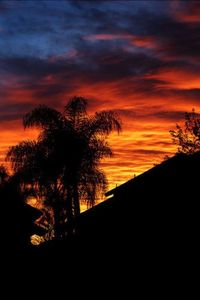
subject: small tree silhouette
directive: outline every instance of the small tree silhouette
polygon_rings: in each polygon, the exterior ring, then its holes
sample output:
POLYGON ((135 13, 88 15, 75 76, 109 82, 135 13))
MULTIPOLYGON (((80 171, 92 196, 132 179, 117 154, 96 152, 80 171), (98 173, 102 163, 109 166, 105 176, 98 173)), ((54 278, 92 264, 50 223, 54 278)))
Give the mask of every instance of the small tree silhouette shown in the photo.
POLYGON ((194 109, 190 113, 186 112, 185 115, 185 121, 183 129, 180 125, 176 124, 176 130, 170 130, 170 133, 172 137, 173 142, 178 146, 177 152, 179 153, 192 154, 196 152, 200 151, 200 118, 199 114, 196 113, 194 109))

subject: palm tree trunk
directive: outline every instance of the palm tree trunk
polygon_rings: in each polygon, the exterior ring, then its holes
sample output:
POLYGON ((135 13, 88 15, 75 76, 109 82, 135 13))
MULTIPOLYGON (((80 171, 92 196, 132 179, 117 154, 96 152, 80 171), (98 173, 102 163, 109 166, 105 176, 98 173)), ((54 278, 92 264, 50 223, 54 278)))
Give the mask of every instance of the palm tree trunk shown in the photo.
POLYGON ((77 220, 76 220, 77 218, 80 214, 80 202, 78 190, 78 186, 79 185, 75 184, 73 186, 73 208, 74 218, 73 231, 74 235, 78 236, 78 227, 76 226, 77 224, 77 220))
POLYGON ((60 239, 61 237, 61 226, 60 221, 61 223, 60 216, 60 209, 58 207, 54 207, 53 212, 54 210, 54 231, 55 239, 60 239))
POLYGON ((72 190, 70 186, 69 185, 67 189, 66 206, 66 211, 67 221, 66 232, 67 230, 66 234, 69 236, 71 236, 73 233, 73 222, 74 224, 73 216, 72 201, 73 203, 72 190))
POLYGON ((80 211, 80 200, 79 198, 78 187, 76 183, 73 188, 73 195, 74 213, 75 219, 78 215, 79 217, 80 211))

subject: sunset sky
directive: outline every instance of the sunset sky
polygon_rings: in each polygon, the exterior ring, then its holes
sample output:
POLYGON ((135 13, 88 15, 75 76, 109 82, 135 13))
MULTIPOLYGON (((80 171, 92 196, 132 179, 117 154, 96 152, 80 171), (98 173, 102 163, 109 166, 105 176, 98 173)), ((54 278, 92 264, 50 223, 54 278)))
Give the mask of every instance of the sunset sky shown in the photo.
POLYGON ((38 104, 45 104, 61 110, 70 97, 76 95, 83 96, 89 98, 89 112, 93 112, 104 109, 112 109, 119 113, 123 122, 123 131, 120 136, 113 134, 109 140, 114 152, 114 157, 103 162, 103 166, 108 176, 110 188, 115 186, 146 170, 163 159, 166 154, 170 154, 175 151, 168 130, 175 128, 175 124, 183 119, 185 111, 191 111, 193 107, 199 113, 200 93, 200 1, 61 1, 22 1, 0 1, 0 162, 4 161, 5 153, 10 145, 14 145, 21 140, 35 137, 37 133, 32 130, 24 131, 22 125, 22 116, 38 104))

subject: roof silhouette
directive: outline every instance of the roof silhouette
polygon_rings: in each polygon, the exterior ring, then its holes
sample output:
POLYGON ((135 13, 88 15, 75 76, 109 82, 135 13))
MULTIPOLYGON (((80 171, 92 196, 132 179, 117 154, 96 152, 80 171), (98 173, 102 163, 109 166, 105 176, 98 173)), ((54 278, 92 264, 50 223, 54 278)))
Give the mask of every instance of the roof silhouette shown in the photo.
POLYGON ((199 178, 198 173, 200 169, 200 154, 198 153, 189 156, 182 154, 178 154, 114 189, 105 194, 112 197, 93 208, 81 214, 77 224, 79 233, 82 238, 98 240, 101 244, 119 244, 130 245, 132 243, 143 245, 145 247, 152 245, 162 246, 176 244, 191 240, 195 236, 197 228, 196 225, 198 218, 197 214, 198 200, 198 192, 199 178))
POLYGON ((146 184, 148 180, 152 181, 154 179, 159 180, 163 179, 166 180, 166 183, 175 179, 178 181, 183 180, 185 181, 186 179, 190 181, 186 173, 191 172, 189 176, 196 177, 196 172, 194 175, 194 171, 198 169, 200 164, 199 160, 200 158, 200 153, 196 153, 192 155, 188 155, 180 153, 166 160, 150 169, 138 176, 137 176, 121 185, 107 192, 106 197, 114 194, 122 193, 128 190, 131 190, 141 183, 145 183, 146 184))

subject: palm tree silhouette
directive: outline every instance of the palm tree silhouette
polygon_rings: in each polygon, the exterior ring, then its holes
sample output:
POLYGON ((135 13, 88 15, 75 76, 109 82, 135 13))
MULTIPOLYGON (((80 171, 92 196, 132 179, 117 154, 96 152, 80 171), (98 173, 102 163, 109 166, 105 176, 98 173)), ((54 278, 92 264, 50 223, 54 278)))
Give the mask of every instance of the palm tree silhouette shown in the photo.
MULTIPOLYGON (((104 158, 112 156, 112 152, 107 142, 107 136, 114 130, 121 131, 121 122, 117 114, 112 111, 105 111, 97 112, 91 116, 87 114, 87 100, 82 97, 73 97, 69 101, 65 108, 63 113, 43 105, 37 107, 24 116, 24 128, 36 126, 41 130, 37 141, 25 141, 11 148, 8 153, 8 158, 12 163, 13 169, 21 174, 23 178, 32 183, 34 190, 41 191, 46 198, 46 202, 53 208, 54 213, 56 237, 63 236, 63 229, 60 228, 62 223, 72 224, 73 220, 80 214, 80 201, 83 200, 87 202, 88 206, 94 205, 97 198, 100 194, 104 194, 107 184, 106 176, 99 166, 100 161, 104 158)), ((68 227, 68 235, 70 230, 68 227)))

